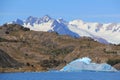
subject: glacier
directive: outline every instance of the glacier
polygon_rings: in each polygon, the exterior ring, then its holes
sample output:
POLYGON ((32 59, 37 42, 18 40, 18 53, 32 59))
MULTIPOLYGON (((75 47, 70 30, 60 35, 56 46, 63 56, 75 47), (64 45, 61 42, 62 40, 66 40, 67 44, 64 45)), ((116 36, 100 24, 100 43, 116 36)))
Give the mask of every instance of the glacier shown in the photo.
POLYGON ((59 71, 63 71, 72 72, 87 71, 117 71, 117 70, 108 64, 106 63, 97 64, 99 63, 94 63, 90 62, 93 61, 91 59, 87 57, 82 57, 84 58, 80 58, 73 61, 68 64, 59 71))

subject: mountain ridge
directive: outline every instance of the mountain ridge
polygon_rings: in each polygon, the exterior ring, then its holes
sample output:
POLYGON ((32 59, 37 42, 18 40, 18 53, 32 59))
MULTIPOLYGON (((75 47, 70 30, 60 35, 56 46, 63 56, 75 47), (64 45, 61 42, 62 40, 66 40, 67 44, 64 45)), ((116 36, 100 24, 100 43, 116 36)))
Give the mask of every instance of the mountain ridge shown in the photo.
POLYGON ((52 31, 56 32, 61 35, 69 35, 73 37, 84 37, 82 36, 90 37, 99 42, 106 44, 110 43, 113 44, 120 44, 120 36, 119 38, 120 32, 120 23, 109 23, 103 24, 99 23, 85 22, 81 20, 76 20, 70 21, 68 22, 62 19, 57 19, 57 20, 47 15, 44 16, 40 18, 35 17, 31 16, 26 19, 27 20, 23 21, 19 19, 18 19, 15 21, 14 21, 10 23, 19 24, 23 26, 32 29, 30 30, 39 31, 45 31, 47 32, 52 31))

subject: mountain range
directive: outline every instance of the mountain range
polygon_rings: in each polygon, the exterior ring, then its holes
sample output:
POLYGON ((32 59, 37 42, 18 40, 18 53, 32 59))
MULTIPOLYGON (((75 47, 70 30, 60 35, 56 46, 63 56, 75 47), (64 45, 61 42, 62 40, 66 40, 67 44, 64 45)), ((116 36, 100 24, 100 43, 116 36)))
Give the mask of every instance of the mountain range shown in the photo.
POLYGON ((30 28, 30 30, 39 31, 51 32, 55 32, 61 35, 69 35, 76 38, 83 37, 89 37, 101 43, 108 44, 108 43, 115 44, 120 44, 120 36, 119 38, 120 32, 120 23, 103 23, 105 24, 94 22, 85 22, 79 19, 71 21, 68 22, 62 19, 56 19, 49 17, 51 16, 46 15, 40 18, 34 17, 33 16, 29 16, 26 20, 22 20, 18 19, 14 21, 13 21, 9 23, 19 24, 25 27, 30 28))

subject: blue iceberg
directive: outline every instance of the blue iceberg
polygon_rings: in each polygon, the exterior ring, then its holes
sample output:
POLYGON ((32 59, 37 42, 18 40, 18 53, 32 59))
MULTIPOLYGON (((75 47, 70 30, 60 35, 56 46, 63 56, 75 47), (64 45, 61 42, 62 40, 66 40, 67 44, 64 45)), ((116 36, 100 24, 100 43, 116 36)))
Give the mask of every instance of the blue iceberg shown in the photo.
POLYGON ((102 64, 95 63, 91 63, 92 60, 91 59, 87 57, 82 57, 84 58, 77 59, 71 62, 64 67, 59 71, 63 71, 72 72, 74 71, 74 72, 78 71, 76 72, 81 71, 118 71, 110 65, 106 63, 100 63, 102 64))

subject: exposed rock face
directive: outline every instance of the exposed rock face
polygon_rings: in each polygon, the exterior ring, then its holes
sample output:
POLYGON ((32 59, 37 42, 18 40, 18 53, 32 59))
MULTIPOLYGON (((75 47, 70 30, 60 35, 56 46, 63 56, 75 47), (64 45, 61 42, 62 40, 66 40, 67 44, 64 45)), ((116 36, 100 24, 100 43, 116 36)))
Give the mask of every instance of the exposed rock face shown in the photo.
POLYGON ((0 49, 0 67, 6 68, 7 67, 21 67, 22 65, 23 64, 19 63, 8 55, 7 53, 0 49))
MULTIPOLYGON (((120 46, 118 45, 111 45, 113 44, 108 45, 102 44, 93 40, 94 39, 84 37, 78 38, 73 38, 69 36, 65 35, 58 35, 57 33, 53 32, 45 32, 35 31, 31 31, 27 28, 22 28, 24 27, 16 24, 11 24, 7 25, 4 25, 0 27, 0 50, 2 50, 0 54, 0 58, 2 62, 1 64, 0 62, 0 70, 1 68, 3 73, 4 72, 4 68, 2 66, 3 63, 5 68, 6 67, 12 66, 11 72, 12 71, 16 70, 13 67, 19 65, 17 64, 22 63, 23 65, 20 69, 15 71, 45 71, 51 69, 60 69, 68 63, 78 58, 85 57, 85 56, 89 57, 94 61, 92 62, 101 63, 107 62, 108 59, 120 59, 120 55, 118 53, 120 50, 120 46), (4 55, 2 54, 5 53, 4 55), (9 32, 6 32, 7 31, 9 32), (109 48, 111 49, 108 49, 109 48)), ((8 68, 9 70, 11 69, 9 68, 8 68)), ((6 70, 5 70, 6 72, 8 71, 6 70)))
POLYGON ((114 67, 119 70, 120 70, 120 63, 117 64, 112 67, 114 67))

